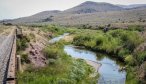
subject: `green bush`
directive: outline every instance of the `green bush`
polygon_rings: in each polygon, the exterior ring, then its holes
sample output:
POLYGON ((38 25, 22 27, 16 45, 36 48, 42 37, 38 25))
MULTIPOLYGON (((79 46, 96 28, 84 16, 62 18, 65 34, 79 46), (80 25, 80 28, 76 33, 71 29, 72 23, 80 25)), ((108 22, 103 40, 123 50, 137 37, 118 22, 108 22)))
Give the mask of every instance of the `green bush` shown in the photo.
POLYGON ((28 57, 28 54, 21 54, 21 60, 22 64, 25 63, 30 63, 30 61, 28 57))
POLYGON ((58 49, 54 48, 54 50, 52 47, 48 47, 43 50, 44 55, 47 59, 50 58, 57 59, 58 57, 58 49))
POLYGON ((121 56, 119 57, 124 58, 125 55, 129 54, 129 50, 124 48, 121 48, 118 52, 118 56, 121 56))
POLYGON ((109 34, 110 34, 115 38, 119 38, 121 41, 121 45, 125 48, 132 52, 133 52, 133 51, 137 46, 143 42, 143 38, 139 35, 137 31, 129 31, 118 29, 120 30, 114 30, 109 32, 109 34))
POLYGON ((144 31, 144 27, 143 27, 139 25, 130 25, 129 27, 128 25, 128 30, 133 31, 140 31, 140 32, 144 31))
POLYGON ((17 49, 17 51, 20 51, 25 50, 25 47, 26 49, 28 45, 27 44, 29 41, 30 40, 26 37, 22 37, 21 39, 17 39, 16 43, 17 49))
POLYGON ((65 33, 67 29, 64 27, 59 26, 55 25, 46 25, 42 27, 41 26, 41 30, 45 32, 52 32, 53 34, 53 36, 57 36, 65 33))
POLYGON ((146 61, 146 51, 142 51, 144 52, 137 52, 135 56, 136 60, 140 63, 144 63, 142 62, 146 61))
POLYGON ((125 58, 125 62, 130 65, 134 65, 135 61, 132 55, 126 55, 125 58))
POLYGON ((140 84, 138 78, 135 76, 137 76, 135 72, 136 72, 135 69, 131 68, 133 67, 127 67, 129 68, 125 71, 127 71, 126 80, 126 84, 140 84))
POLYGON ((78 59, 80 60, 73 61, 73 66, 71 67, 69 75, 68 75, 71 80, 74 80, 78 82, 82 80, 88 76, 88 74, 89 76, 91 72, 92 74, 93 70, 90 69, 93 69, 89 67, 85 62, 85 61, 78 59))

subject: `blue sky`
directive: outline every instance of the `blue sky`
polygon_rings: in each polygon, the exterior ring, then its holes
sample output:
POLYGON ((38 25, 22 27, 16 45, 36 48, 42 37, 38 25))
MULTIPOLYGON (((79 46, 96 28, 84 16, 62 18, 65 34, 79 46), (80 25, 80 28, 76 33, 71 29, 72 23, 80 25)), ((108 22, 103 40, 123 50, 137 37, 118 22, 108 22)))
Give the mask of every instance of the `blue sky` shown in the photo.
POLYGON ((15 18, 28 16, 42 11, 51 10, 64 10, 75 6, 86 1, 104 2, 106 2, 114 4, 121 4, 125 5, 134 4, 146 4, 146 0, 0 0, 0 20, 3 19, 11 19, 15 18))

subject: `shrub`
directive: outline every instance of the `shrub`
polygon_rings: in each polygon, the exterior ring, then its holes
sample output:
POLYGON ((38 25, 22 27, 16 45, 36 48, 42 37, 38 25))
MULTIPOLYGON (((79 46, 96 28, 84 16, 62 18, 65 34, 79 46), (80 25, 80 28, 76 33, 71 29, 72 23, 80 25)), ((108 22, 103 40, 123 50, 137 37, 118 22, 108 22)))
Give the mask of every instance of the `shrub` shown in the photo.
POLYGON ((144 31, 144 27, 139 25, 132 25, 128 27, 128 30, 133 31, 140 31, 140 32, 144 31))
POLYGON ((85 36, 81 35, 78 35, 80 36, 77 36, 73 39, 74 41, 73 40, 74 44, 75 44, 79 46, 83 46, 85 42, 89 42, 91 39, 91 37, 89 36, 83 35, 85 36))
POLYGON ((32 33, 30 33, 28 37, 28 39, 33 40, 35 43, 35 38, 36 38, 34 34, 32 33))
POLYGON ((57 59, 58 57, 58 49, 50 47, 48 47, 43 50, 44 55, 46 58, 50 58, 57 59))
POLYGON ((66 30, 65 27, 63 27, 55 25, 46 25, 42 27, 41 30, 45 32, 51 32, 55 35, 54 36, 60 35, 66 32, 64 31, 66 30))
POLYGON ((122 38, 122 39, 124 43, 124 47, 127 48, 132 52, 133 52, 133 51, 137 46, 143 42, 142 37, 140 37, 140 34, 139 36, 137 32, 130 32, 128 33, 127 31, 127 35, 123 37, 122 38))
POLYGON ((125 48, 132 52, 133 52, 133 51, 139 44, 143 42, 143 38, 139 35, 137 31, 129 31, 118 29, 120 30, 114 30, 109 32, 109 34, 110 34, 115 38, 117 38, 121 40, 121 45, 125 48))
POLYGON ((28 57, 28 54, 22 54, 21 56, 21 60, 22 64, 25 63, 30 63, 30 61, 28 57))
POLYGON ((80 80, 84 79, 87 76, 92 72, 92 70, 90 70, 91 68, 89 68, 89 66, 86 65, 85 61, 81 60, 80 59, 76 61, 73 61, 73 66, 72 66, 72 69, 70 69, 71 71, 70 71, 69 78, 73 80, 81 81, 80 80), (88 70, 89 69, 89 70, 88 70))
POLYGON ((19 51, 23 50, 28 46, 27 43, 29 41, 28 38, 24 37, 21 39, 17 39, 16 45, 17 47, 17 51, 19 51))
POLYGON ((134 65, 135 61, 132 55, 126 55, 125 58, 125 62, 130 65, 134 65))
POLYGON ((125 55, 128 54, 129 54, 129 50, 124 48, 121 48, 118 52, 118 56, 122 57, 123 59, 125 55))
POLYGON ((146 61, 146 51, 142 52, 138 52, 136 53, 136 57, 135 57, 138 62, 141 63, 145 61, 146 61))

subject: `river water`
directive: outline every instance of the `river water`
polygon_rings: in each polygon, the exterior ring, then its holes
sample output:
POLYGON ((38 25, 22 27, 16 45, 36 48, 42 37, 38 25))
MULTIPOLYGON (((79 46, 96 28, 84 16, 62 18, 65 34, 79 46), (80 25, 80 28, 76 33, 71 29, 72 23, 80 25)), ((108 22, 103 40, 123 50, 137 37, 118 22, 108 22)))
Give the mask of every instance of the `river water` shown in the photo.
MULTIPOLYGON (((105 55, 93 52, 89 50, 79 48, 75 46, 71 45, 65 45, 64 47, 64 51, 69 55, 76 58, 80 58, 82 59, 94 61, 99 63, 102 64, 98 71, 100 75, 99 80, 98 78, 97 84, 125 84, 126 78, 126 72, 124 71, 119 71, 120 67, 120 64, 116 63, 118 62, 114 60, 105 55)), ((69 33, 66 33, 64 34, 54 38, 53 39, 49 41, 49 43, 53 43, 57 42, 61 39, 65 37, 67 35, 69 35, 69 33)))
POLYGON ((102 55, 101 57, 101 53, 98 57, 98 54, 94 52, 87 50, 75 47, 76 46, 71 45, 67 45, 64 47, 64 51, 69 55, 76 58, 80 58, 82 59, 94 61, 102 64, 102 65, 98 71, 100 75, 100 78, 99 78, 97 83, 100 84, 125 84, 126 74, 126 72, 124 71, 120 72, 122 71, 119 71, 120 65, 116 63, 117 62, 112 59, 108 58, 109 57, 102 55))
POLYGON ((57 42, 66 36, 70 34, 68 33, 64 33, 64 34, 54 38, 50 40, 49 39, 49 43, 52 43, 50 44, 57 42))

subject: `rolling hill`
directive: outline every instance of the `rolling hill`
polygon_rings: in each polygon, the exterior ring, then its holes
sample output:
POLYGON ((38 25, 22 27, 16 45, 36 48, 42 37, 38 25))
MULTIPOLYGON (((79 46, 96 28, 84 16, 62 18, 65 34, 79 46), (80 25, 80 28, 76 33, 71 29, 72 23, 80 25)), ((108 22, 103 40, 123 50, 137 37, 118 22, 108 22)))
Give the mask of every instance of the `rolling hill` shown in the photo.
POLYGON ((88 13, 100 12, 113 11, 123 10, 123 8, 118 6, 107 3, 101 2, 103 3, 99 3, 88 1, 86 2, 85 2, 77 6, 70 9, 63 11, 65 12, 77 14, 88 13))
POLYGON ((20 24, 51 24, 68 25, 72 25, 70 26, 79 25, 87 24, 96 25, 102 25, 109 24, 126 23, 139 23, 146 24, 146 7, 143 5, 132 5, 127 8, 123 7, 119 7, 119 6, 107 3, 102 2, 102 3, 93 2, 89 1, 88 1, 81 4, 70 9, 69 9, 62 11, 55 10, 53 11, 47 11, 41 12, 37 14, 31 16, 19 18, 17 19, 9 20, 5 21, 5 23, 20 24), (129 8, 130 7, 132 8, 129 8))
POLYGON ((146 6, 146 4, 134 4, 130 5, 116 5, 123 8, 129 8, 127 9, 135 8, 142 7, 146 6))
POLYGON ((54 15, 62 11, 57 10, 54 10, 52 11, 44 11, 31 16, 25 17, 20 18, 12 20, 6 20, 6 22, 13 23, 32 23, 39 22, 43 22, 43 20, 48 18, 49 17, 54 15))

